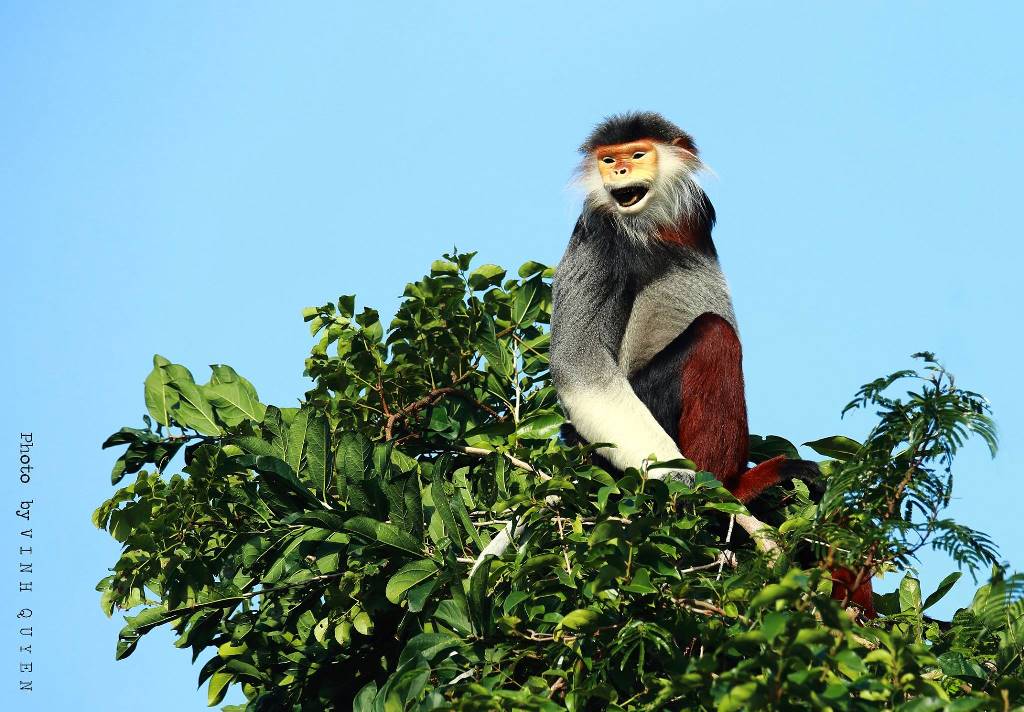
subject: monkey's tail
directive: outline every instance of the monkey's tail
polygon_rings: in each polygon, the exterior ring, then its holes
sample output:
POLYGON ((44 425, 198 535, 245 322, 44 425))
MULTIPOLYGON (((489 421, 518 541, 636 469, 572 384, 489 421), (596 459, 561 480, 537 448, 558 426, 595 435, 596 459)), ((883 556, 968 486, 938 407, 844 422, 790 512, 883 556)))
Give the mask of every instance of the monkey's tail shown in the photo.
POLYGON ((870 571, 862 576, 863 580, 852 591, 851 588, 856 580, 856 575, 850 569, 843 567, 835 567, 830 570, 833 583, 831 598, 839 601, 848 600, 861 608, 865 617, 872 619, 878 616, 873 603, 873 591, 870 571))
POLYGON ((725 485, 735 497, 745 504, 754 500, 770 488, 788 479, 800 479, 806 483, 812 494, 812 498, 816 501, 824 494, 824 485, 821 481, 821 473, 817 463, 812 461, 788 459, 784 456, 780 455, 760 463, 742 473, 725 485))
MULTIPOLYGON (((751 503, 771 487, 787 479, 800 479, 806 483, 810 491, 812 501, 819 502, 824 495, 825 485, 822 481, 820 469, 814 461, 788 459, 783 456, 778 456, 761 463, 745 471, 731 483, 727 487, 734 496, 745 504, 751 503)), ((868 618, 877 617, 873 602, 873 589, 870 575, 862 576, 862 580, 853 587, 856 580, 854 574, 846 567, 835 567, 830 570, 833 586, 831 597, 835 600, 847 600, 859 606, 868 618)))

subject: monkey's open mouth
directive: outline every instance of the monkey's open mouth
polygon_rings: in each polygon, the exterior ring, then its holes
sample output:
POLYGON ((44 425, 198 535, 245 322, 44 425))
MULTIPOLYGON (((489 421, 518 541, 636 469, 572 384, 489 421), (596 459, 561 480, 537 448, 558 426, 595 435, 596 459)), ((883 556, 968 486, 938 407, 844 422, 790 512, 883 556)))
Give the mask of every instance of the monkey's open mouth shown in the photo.
POLYGON ((630 186, 611 190, 610 194, 620 207, 630 207, 636 204, 645 197, 648 192, 648 187, 644 186, 630 186))

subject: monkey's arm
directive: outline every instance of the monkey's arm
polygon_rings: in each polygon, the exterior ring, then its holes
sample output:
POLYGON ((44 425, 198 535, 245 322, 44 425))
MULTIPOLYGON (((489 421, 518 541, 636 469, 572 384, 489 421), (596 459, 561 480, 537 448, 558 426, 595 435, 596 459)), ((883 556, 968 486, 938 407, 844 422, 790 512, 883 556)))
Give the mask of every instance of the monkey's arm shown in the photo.
MULTIPOLYGON (((589 442, 613 443, 615 448, 600 448, 600 454, 609 460, 616 468, 641 467, 644 461, 652 457, 660 461, 676 459, 682 457, 675 443, 660 426, 649 411, 637 397, 622 373, 610 369, 587 383, 559 384, 559 377, 554 377, 561 400, 577 432, 589 442)), ((585 367, 592 368, 593 361, 585 367)))
MULTIPOLYGON (((640 467, 651 457, 664 461, 682 457, 674 439, 660 426, 650 411, 636 395, 615 355, 627 322, 632 299, 619 280, 614 279, 602 255, 594 254, 594 247, 586 243, 579 228, 559 266, 554 283, 550 358, 552 378, 562 403, 578 433, 589 442, 613 443, 616 447, 602 449, 601 454, 617 468, 640 467)), ((667 471, 654 471, 661 475, 667 471)))

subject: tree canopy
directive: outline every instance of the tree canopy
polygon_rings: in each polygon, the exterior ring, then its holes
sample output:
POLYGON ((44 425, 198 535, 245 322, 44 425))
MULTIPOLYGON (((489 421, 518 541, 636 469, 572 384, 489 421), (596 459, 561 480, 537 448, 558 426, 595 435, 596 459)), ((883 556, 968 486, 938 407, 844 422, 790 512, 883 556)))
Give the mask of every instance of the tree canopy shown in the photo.
MULTIPOLYGON (((565 419, 547 375, 551 267, 528 261, 513 275, 491 263, 472 268, 473 253, 453 253, 433 263, 428 276, 407 285, 398 312, 385 329, 377 312, 348 296, 303 312, 315 341, 304 368, 313 383, 296 408, 263 404, 254 385, 227 365, 213 365, 207 383, 198 384, 188 368, 157 355, 145 385, 144 427, 123 427, 103 444, 123 449, 111 471, 116 492, 95 511, 94 522, 122 544, 121 556, 97 587, 105 613, 126 612, 115 655, 129 657, 147 632, 170 625, 194 661, 212 653, 198 672, 212 707, 221 704, 230 685, 240 685, 248 703, 225 710, 700 710, 1005 710, 1024 707, 1024 576, 1007 572, 989 538, 944 516, 953 488, 954 455, 969 437, 980 437, 995 452, 996 436, 985 399, 960 387, 930 353, 917 354, 919 365, 869 382, 846 408, 873 409, 878 422, 863 442, 832 435, 805 444, 820 455, 826 491, 817 503, 800 481, 779 488, 755 513, 769 524, 760 547, 731 522, 747 510, 707 472, 692 485, 650 477, 650 471, 607 472, 591 460, 592 446, 570 445, 558 435, 565 419), (898 591, 875 599, 879 617, 870 620, 830 597, 833 569, 861 577, 884 571, 903 573, 898 591), (964 571, 986 578, 969 605, 944 622, 927 615, 964 571), (922 591, 913 567, 922 547, 947 552, 952 571, 935 591, 922 591), (510 524, 521 532, 505 555, 473 566, 488 541, 510 524)), ((798 451, 782 436, 751 436, 753 462, 798 451)))

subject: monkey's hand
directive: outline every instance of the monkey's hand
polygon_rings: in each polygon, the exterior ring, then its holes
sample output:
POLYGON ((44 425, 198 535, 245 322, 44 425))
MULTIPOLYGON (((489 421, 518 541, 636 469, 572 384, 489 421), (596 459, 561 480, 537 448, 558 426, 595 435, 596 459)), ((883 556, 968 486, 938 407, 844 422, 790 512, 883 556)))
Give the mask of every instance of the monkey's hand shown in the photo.
POLYGON ((643 463, 643 469, 647 474, 648 478, 669 481, 673 480, 680 481, 689 486, 692 486, 695 480, 695 470, 683 467, 667 467, 657 466, 653 467, 651 461, 645 460, 643 463))

